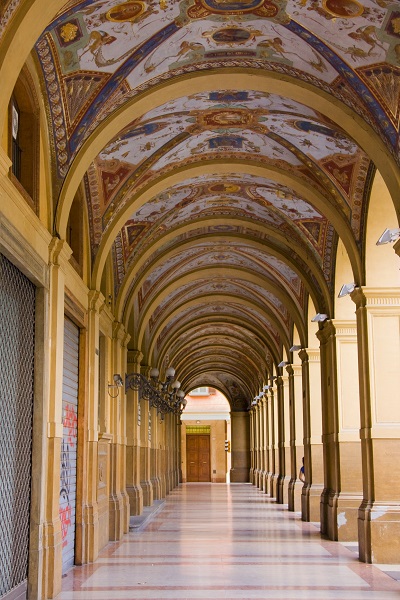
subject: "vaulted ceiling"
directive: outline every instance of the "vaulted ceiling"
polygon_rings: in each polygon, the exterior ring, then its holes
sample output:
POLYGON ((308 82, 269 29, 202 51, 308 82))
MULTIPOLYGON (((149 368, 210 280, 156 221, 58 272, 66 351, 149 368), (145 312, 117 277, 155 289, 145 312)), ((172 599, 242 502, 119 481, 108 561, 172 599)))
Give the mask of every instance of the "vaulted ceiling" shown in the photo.
POLYGON ((41 78, 51 134, 53 190, 57 202, 56 227, 62 236, 76 188, 84 186, 89 222, 93 286, 98 288, 106 262, 112 263, 114 306, 119 318, 128 325, 132 347, 143 351, 144 363, 162 366, 173 363, 186 389, 208 384, 223 390, 236 410, 244 409, 292 342, 294 325, 302 343, 307 344, 307 304, 310 296, 319 311, 333 313, 334 268, 338 239, 342 240, 356 277, 362 278, 363 240, 370 187, 376 166, 383 172, 398 163, 400 64, 400 4, 392 0, 183 0, 144 0, 68 2, 38 39, 34 52, 41 78))

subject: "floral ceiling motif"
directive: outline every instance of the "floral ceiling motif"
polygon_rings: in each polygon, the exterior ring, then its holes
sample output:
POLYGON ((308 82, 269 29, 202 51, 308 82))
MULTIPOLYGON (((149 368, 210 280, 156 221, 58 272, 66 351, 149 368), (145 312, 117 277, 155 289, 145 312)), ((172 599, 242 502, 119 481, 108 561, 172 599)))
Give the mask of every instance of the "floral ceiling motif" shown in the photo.
MULTIPOLYGON (((113 270, 111 296, 125 322, 144 324, 144 348, 154 348, 154 359, 167 360, 165 348, 175 334, 174 349, 181 353, 179 332, 191 323, 200 322, 206 327, 208 342, 229 338, 229 327, 244 321, 249 335, 265 334, 250 347, 253 361, 262 343, 267 362, 259 368, 264 372, 291 341, 294 323, 304 330, 309 294, 322 313, 333 299, 336 249, 339 238, 345 239, 348 252, 359 252, 365 233, 365 218, 375 167, 355 126, 370 130, 389 157, 400 164, 399 149, 400 106, 400 8, 397 0, 161 0, 87 0, 68 2, 44 31, 34 47, 46 104, 52 152, 52 197, 64 198, 65 188, 79 166, 88 215, 92 272, 108 261, 113 270), (335 106, 356 123, 354 128, 336 118, 328 106, 335 106), (218 74, 235 77, 233 87, 218 83, 218 74)), ((225 373, 212 374, 213 382, 227 390, 240 408, 250 386, 225 373)), ((5 28, 16 6, 14 2, 4 3, 5 28)), ((236 330, 239 355, 246 354, 246 342, 236 330)), ((199 347, 198 363, 208 345, 206 341, 199 347)))

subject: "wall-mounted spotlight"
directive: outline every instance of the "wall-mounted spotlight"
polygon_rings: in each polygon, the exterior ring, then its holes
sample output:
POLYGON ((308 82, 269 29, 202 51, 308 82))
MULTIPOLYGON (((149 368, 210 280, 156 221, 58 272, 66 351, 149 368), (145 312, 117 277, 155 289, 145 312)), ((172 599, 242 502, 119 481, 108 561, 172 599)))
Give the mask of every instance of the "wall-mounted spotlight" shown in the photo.
POLYGON ((108 393, 110 397, 114 398, 118 397, 119 393, 119 388, 124 386, 123 385, 123 380, 120 374, 114 374, 113 378, 114 382, 114 384, 108 384, 108 393), (110 393, 110 388, 117 388, 116 393, 114 394, 110 393))
POLYGON ((392 229, 385 229, 384 231, 376 243, 376 245, 381 245, 396 241, 400 236, 400 230, 399 228, 396 228, 392 229))
POLYGON ((264 392, 268 391, 271 387, 270 385, 264 385, 263 388, 263 392, 264 392))
POLYGON ((341 298, 352 293, 356 288, 358 286, 354 283, 347 283, 349 284, 345 284, 342 286, 338 295, 338 298, 341 298))
POLYGON ((327 320, 329 315, 321 313, 317 313, 311 320, 313 322, 323 322, 327 320))
POLYGON ((278 367, 284 367, 290 364, 290 362, 286 361, 281 361, 278 365, 278 367))
POLYGON ((300 345, 294 345, 290 348, 290 352, 295 352, 303 349, 304 348, 300 345))

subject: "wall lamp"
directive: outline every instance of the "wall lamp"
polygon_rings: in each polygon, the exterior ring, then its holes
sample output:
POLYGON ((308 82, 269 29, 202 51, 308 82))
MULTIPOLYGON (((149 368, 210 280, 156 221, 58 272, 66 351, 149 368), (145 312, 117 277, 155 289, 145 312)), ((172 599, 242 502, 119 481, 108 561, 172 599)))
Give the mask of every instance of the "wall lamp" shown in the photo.
POLYGON ((376 243, 376 245, 381 245, 396 241, 400 236, 400 230, 399 228, 396 228, 392 229, 385 229, 384 231, 376 243))
POLYGON ((111 398, 115 398, 118 397, 119 393, 119 388, 123 386, 123 380, 120 374, 114 374, 113 378, 114 384, 108 384, 108 393, 111 398), (110 393, 110 388, 117 388, 116 390, 116 394, 114 394, 110 393))
POLYGON ((264 392, 268 391, 271 387, 271 385, 264 385, 263 388, 263 392, 264 392))
POLYGON ((358 286, 354 283, 347 283, 349 284, 345 284, 342 286, 338 295, 338 298, 341 298, 352 293, 356 288, 358 286))
POLYGON ((295 352, 303 349, 304 348, 300 345, 293 345, 290 349, 289 351, 291 352, 295 352))
POLYGON ((139 391, 139 399, 147 399, 151 407, 156 407, 158 412, 161 416, 162 421, 165 414, 171 412, 180 415, 186 406, 187 402, 184 391, 180 389, 181 383, 174 379, 175 375, 175 369, 169 366, 165 373, 166 378, 164 382, 159 381, 159 370, 153 367, 150 372, 150 382, 145 376, 140 373, 131 373, 126 376, 125 385, 127 390, 128 388, 139 391))
POLYGON ((289 362, 287 361, 281 361, 278 365, 278 367, 284 367, 292 363, 289 362))
POLYGON ((313 322, 323 322, 327 320, 329 315, 321 313, 317 313, 311 320, 313 322))

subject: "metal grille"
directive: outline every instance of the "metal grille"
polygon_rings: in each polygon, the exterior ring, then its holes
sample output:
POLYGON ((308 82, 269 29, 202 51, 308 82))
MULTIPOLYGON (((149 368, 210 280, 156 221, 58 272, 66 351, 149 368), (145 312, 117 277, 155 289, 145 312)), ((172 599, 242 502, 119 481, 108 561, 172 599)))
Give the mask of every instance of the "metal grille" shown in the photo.
POLYGON ((4 257, 0 254, 0 597, 25 581, 28 574, 30 503, 31 482, 31 452, 34 381, 35 286, 4 257))
POLYGON ((64 322, 64 346, 62 406, 63 414, 63 436, 61 454, 60 487, 60 504, 59 511, 61 523, 63 549, 62 550, 62 563, 63 573, 67 572, 74 564, 75 543, 76 507, 77 446, 78 416, 79 355, 79 328, 66 318, 64 322))

